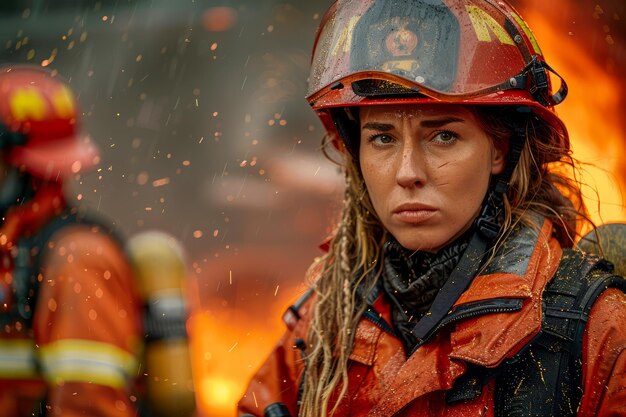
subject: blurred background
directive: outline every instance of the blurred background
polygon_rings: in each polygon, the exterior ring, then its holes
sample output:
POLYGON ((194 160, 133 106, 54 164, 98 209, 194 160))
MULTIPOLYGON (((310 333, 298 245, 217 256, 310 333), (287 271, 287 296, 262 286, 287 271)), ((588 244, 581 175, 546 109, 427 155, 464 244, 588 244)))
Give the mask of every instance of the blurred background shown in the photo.
MULTIPOLYGON (((30 62, 51 68, 67 79, 76 92, 83 113, 82 125, 102 150, 102 162, 97 170, 74 178, 69 198, 88 205, 112 218, 127 237, 147 229, 160 229, 179 239, 185 247, 189 270, 188 289, 192 314, 188 324, 199 416, 231 416, 249 378, 284 329, 280 319, 283 311, 304 289, 303 276, 335 218, 341 200, 342 180, 338 170, 319 152, 323 131, 305 100, 310 52, 316 28, 330 0, 300 1, 266 0, 3 0, 0 4, 0 62, 30 62)), ((550 64, 567 80, 571 95, 557 110, 570 129, 575 157, 590 165, 582 179, 598 190, 603 210, 598 211, 598 198, 591 188, 585 190, 594 219, 600 223, 626 221, 623 196, 626 189, 626 93, 626 5, 622 0, 572 1, 514 0, 515 5, 534 31, 550 64)))

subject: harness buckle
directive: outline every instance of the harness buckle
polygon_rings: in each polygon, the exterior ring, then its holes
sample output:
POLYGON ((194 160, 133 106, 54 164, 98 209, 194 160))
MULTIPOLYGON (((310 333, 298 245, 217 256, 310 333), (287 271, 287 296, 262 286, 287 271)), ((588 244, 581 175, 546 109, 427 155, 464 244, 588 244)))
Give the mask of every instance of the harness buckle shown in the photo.
POLYGON ((492 241, 499 235, 501 227, 500 218, 501 208, 501 198, 495 190, 490 190, 488 193, 480 213, 476 221, 476 227, 484 237, 491 241, 492 241))
POLYGON ((500 226, 499 222, 495 221, 491 218, 485 218, 481 216, 477 221, 477 225, 476 225, 478 229, 487 239, 491 240, 495 239, 498 235, 500 231, 501 226, 500 226))

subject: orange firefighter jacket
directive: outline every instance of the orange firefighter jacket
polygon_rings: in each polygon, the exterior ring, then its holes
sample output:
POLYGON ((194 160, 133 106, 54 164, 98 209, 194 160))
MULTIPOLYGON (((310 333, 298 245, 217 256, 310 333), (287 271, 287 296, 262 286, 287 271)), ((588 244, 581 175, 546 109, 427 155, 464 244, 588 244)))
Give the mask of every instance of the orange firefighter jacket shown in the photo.
MULTIPOLYGON (((401 341, 369 319, 362 318, 357 327, 348 370, 348 390, 335 415, 357 417, 494 416, 494 386, 492 381, 483 387, 482 394, 473 400, 447 405, 445 398, 446 393, 471 364, 494 368, 514 355, 539 332, 542 321, 542 291, 557 269, 563 251, 557 241, 551 237, 551 224, 546 220, 534 246, 529 249, 530 257, 523 273, 496 272, 478 276, 455 304, 460 306, 470 303, 501 298, 520 298, 524 300, 522 309, 514 312, 486 314, 462 320, 442 328, 428 341, 407 358, 401 341)), ((578 416, 626 416, 626 295, 618 289, 608 289, 598 298, 590 313, 583 339, 583 396, 578 416)), ((300 338, 306 341, 314 297, 298 311, 302 318, 282 338, 269 357, 253 377, 245 394, 238 405, 238 412, 262 416, 264 408, 275 402, 284 402, 293 416, 297 416, 297 396, 304 365, 302 352, 295 348, 300 338)), ((380 318, 391 324, 390 306, 381 295, 373 305, 380 318)))
MULTIPOLYGON (((136 416, 136 408, 129 390, 132 379, 137 375, 141 336, 140 310, 139 297, 134 286, 131 271, 119 243, 96 227, 75 224, 64 227, 54 234, 43 254, 38 298, 31 325, 27 326, 19 320, 0 330, 0 415, 8 417, 37 415, 73 417, 78 416, 121 417, 136 416), (48 410, 38 410, 43 397, 48 410)), ((11 274, 5 273, 2 279, 10 284, 11 274)))

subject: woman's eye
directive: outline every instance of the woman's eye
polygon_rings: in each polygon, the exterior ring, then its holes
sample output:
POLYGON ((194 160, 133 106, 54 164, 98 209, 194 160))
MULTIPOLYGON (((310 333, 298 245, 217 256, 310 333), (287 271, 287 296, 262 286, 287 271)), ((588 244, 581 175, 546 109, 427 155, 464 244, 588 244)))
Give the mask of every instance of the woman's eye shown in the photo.
POLYGON ((378 145, 385 145, 389 144, 393 142, 393 138, 390 136, 382 134, 378 134, 380 135, 374 135, 370 138, 370 142, 375 144, 378 145))
POLYGON ((448 144, 453 142, 458 139, 458 135, 456 133, 448 131, 444 131, 440 132, 435 135, 433 140, 440 143, 444 144, 448 144))

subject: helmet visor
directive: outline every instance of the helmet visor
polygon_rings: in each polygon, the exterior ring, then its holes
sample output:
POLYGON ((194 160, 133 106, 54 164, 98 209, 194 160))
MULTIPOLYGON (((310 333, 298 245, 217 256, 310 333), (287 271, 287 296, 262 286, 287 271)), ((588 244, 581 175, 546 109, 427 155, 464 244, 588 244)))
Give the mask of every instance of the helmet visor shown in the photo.
POLYGON ((308 92, 309 100, 313 102, 333 89, 349 84, 357 95, 393 94, 393 90, 385 89, 394 84, 433 97, 464 98, 510 88, 509 79, 522 74, 533 55, 541 55, 537 47, 533 53, 529 48, 526 26, 512 9, 502 10, 486 0, 339 0, 329 10, 321 25, 314 50, 308 92), (378 84, 362 84, 361 80, 379 80, 378 84))

